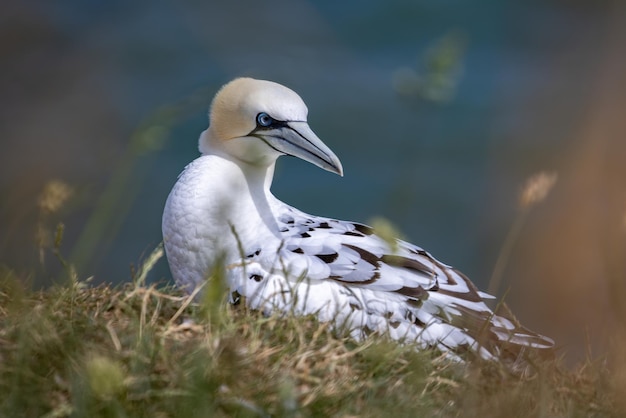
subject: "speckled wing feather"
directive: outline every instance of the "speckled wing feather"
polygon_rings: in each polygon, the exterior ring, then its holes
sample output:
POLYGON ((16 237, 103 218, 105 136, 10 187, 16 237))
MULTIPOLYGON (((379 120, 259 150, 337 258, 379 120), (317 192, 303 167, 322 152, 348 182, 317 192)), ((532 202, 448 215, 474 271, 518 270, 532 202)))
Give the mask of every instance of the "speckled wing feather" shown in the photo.
POLYGON ((302 314, 317 314, 321 320, 339 320, 348 325, 353 336, 359 339, 370 333, 386 333, 394 339, 413 342, 425 347, 435 347, 445 352, 475 351, 485 358, 501 357, 508 352, 518 355, 520 347, 548 348, 553 345, 551 340, 520 327, 512 316, 496 316, 482 300, 490 297, 479 291, 465 275, 438 261, 421 248, 400 240, 390 243, 378 236, 373 229, 365 225, 312 216, 285 205, 277 220, 283 239, 278 258, 280 267, 265 265, 255 272, 255 254, 250 255, 249 274, 254 274, 259 284, 252 305, 294 310, 302 314), (299 276, 302 282, 285 286, 285 277, 299 276), (334 301, 334 306, 329 305, 327 301, 334 301))

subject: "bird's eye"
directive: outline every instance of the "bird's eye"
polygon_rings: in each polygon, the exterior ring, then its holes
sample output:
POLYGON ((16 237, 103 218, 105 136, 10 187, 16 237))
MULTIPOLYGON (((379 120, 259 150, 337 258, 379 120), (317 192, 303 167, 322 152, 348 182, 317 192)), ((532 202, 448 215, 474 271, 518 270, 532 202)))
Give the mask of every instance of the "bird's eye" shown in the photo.
POLYGON ((268 127, 274 122, 273 118, 266 113, 262 112, 257 115, 256 121, 257 120, 257 125, 264 127, 268 127))

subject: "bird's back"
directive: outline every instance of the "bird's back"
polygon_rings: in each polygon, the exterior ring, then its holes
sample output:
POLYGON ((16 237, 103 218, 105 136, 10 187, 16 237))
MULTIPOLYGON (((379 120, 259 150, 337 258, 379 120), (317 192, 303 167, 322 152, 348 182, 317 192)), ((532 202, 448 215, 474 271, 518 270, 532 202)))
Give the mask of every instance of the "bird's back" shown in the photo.
POLYGON ((385 334, 396 340, 416 343, 423 347, 434 347, 446 352, 475 351, 483 358, 496 358, 518 354, 522 347, 545 349, 553 346, 552 340, 521 327, 504 306, 498 316, 483 301, 490 296, 479 291, 465 275, 437 260, 421 248, 400 240, 386 241, 365 225, 308 215, 284 204, 276 217, 283 241, 276 256, 251 251, 242 258, 248 271, 238 270, 231 272, 234 276, 246 274, 231 281, 234 291, 246 297, 253 308, 261 308, 266 311, 278 310, 317 315, 321 320, 331 320, 349 328, 350 335, 360 339, 371 333, 385 334))

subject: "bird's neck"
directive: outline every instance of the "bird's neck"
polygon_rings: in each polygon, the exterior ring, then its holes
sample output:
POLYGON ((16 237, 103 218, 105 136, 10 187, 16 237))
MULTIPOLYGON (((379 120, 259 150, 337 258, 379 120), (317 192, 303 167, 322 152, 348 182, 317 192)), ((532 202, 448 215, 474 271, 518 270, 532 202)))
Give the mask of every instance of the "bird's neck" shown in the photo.
POLYGON ((244 245, 255 240, 259 236, 274 236, 278 238, 280 234, 274 211, 276 207, 280 204, 270 191, 275 167, 274 163, 267 166, 251 164, 234 157, 216 141, 201 141, 203 156, 199 160, 204 161, 199 163, 207 169, 200 170, 205 173, 204 180, 197 183, 201 193, 206 194, 206 203, 205 214, 216 209, 222 218, 227 221, 221 226, 227 228, 226 233, 230 234, 230 228, 235 228, 240 240, 244 245))
POLYGON ((222 158, 235 164, 241 171, 249 188, 251 193, 261 193, 268 194, 272 184, 275 168, 275 161, 268 165, 252 164, 236 157, 227 151, 223 145, 223 141, 214 138, 209 128, 202 133, 199 140, 199 151, 204 155, 213 155, 222 158))

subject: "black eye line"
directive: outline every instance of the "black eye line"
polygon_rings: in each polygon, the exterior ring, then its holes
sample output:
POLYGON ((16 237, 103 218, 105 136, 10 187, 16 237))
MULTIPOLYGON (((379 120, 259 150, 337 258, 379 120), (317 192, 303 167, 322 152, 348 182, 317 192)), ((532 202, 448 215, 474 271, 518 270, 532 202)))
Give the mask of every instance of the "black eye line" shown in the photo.
POLYGON ((270 125, 266 126, 260 125, 257 120, 257 126, 252 130, 250 134, 261 131, 266 131, 275 129, 286 128, 294 130, 291 126, 287 125, 291 122, 305 122, 307 121, 291 120, 279 120, 274 118, 266 113, 270 117, 272 121, 270 125))
POLYGON ((266 126, 261 125, 257 123, 257 128, 261 130, 266 130, 282 128, 287 127, 287 121, 283 121, 275 119, 270 116, 271 120, 271 121, 270 125, 266 126))

